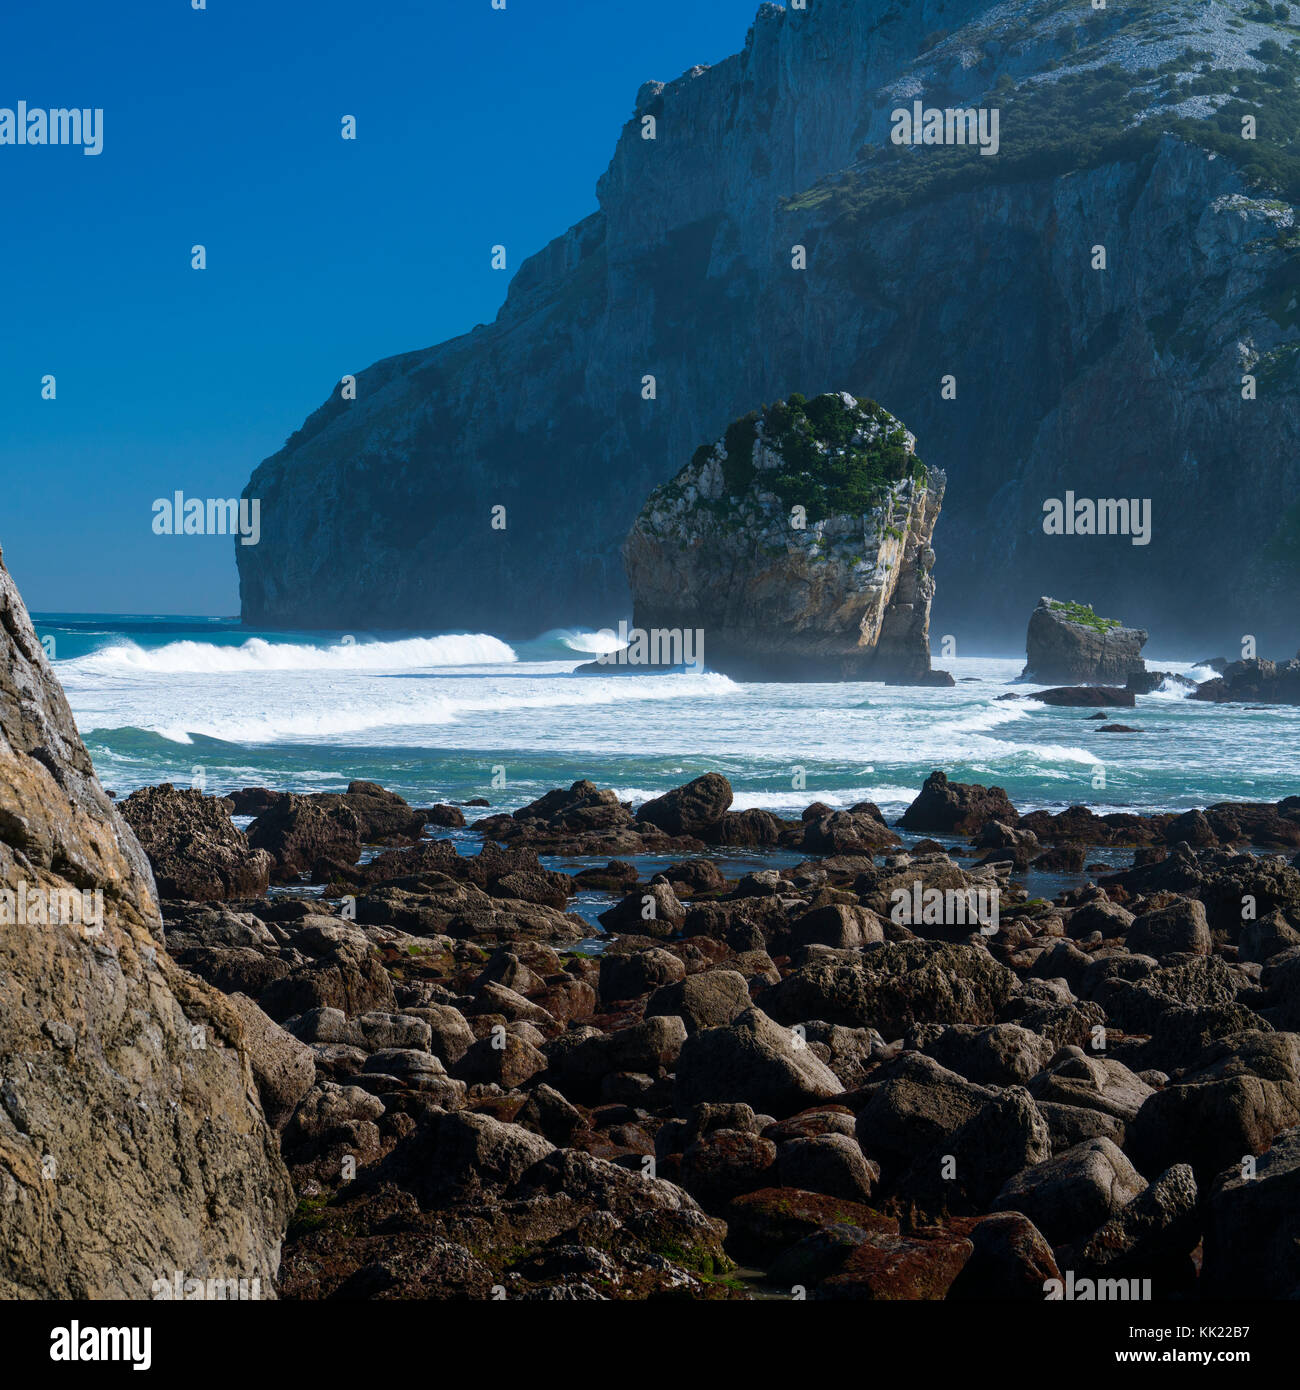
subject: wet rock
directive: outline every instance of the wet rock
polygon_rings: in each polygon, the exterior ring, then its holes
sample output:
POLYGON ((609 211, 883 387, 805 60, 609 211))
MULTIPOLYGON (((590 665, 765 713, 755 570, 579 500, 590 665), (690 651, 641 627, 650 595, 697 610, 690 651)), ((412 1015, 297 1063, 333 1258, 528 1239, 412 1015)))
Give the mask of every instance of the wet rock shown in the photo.
POLYGON ((1035 692, 1028 697, 1050 706, 1082 708, 1111 707, 1133 708, 1136 704, 1135 695, 1131 690, 1107 686, 1065 686, 1046 689, 1035 692))

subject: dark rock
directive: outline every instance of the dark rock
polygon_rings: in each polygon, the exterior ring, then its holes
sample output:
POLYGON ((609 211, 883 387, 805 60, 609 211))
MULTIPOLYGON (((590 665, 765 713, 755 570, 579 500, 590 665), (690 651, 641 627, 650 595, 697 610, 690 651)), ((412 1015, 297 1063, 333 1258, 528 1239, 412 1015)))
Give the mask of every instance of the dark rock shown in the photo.
POLYGON ((231 823, 232 802, 166 784, 136 790, 121 803, 121 812, 148 856, 161 897, 207 902, 257 897, 267 889, 272 866, 271 855, 251 847, 245 835, 231 823))
POLYGON ((728 1026, 704 1030, 687 1037, 677 1061, 675 1099, 679 1111, 703 1100, 745 1102, 779 1119, 841 1093, 844 1088, 831 1070, 813 1054, 801 1037, 780 1026, 759 1009, 751 1008, 728 1026))
POLYGON ((267 851, 274 860, 273 876, 276 882, 286 883, 296 881, 320 859, 355 863, 360 856, 362 844, 361 823, 354 811, 339 797, 325 804, 317 798, 291 794, 276 802, 248 827, 248 843, 253 848, 267 851))
POLYGON ((1021 1212, 1056 1246, 1084 1237, 1115 1216, 1147 1187, 1145 1181, 1121 1151, 1110 1141, 1103 1138, 1089 1141, 1011 1177, 993 1203, 995 1210, 1021 1212))
POLYGON ((1219 1174, 1210 1193, 1204 1243, 1204 1286, 1208 1296, 1224 1298, 1294 1299, 1300 1287, 1300 1127, 1275 1136, 1271 1148, 1256 1161, 1253 1172, 1246 1171, 1240 1160, 1219 1174))
POLYGON ((1146 670, 1140 653, 1149 635, 1143 630, 1124 628, 1118 621, 1098 618, 1089 607, 1042 597, 1030 618, 1027 636, 1027 664, 1020 678, 1041 683, 1056 682, 1073 684, 1122 682, 1146 670))
POLYGON ((1133 708, 1136 704, 1135 696, 1131 690, 1105 686, 1067 686, 1040 690, 1028 697, 1053 707, 1116 707, 1133 708))
POLYGON ((733 797, 732 788, 726 778, 716 773, 708 773, 685 785, 643 804, 635 815, 637 820, 650 823, 670 835, 697 835, 703 838, 716 827, 730 807, 733 797))
POLYGON ((927 779, 920 793, 907 809, 898 824, 910 831, 946 833, 975 833, 991 820, 1013 825, 1019 820, 1019 815, 1002 788, 967 784, 950 783, 942 771, 933 771, 927 779))

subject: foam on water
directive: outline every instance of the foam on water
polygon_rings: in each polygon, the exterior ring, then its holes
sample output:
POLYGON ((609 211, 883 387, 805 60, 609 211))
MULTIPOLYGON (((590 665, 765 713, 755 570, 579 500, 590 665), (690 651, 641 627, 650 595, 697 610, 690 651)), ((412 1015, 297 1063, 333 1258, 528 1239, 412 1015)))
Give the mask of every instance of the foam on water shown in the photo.
POLYGON ((188 641, 171 642, 149 650, 130 640, 118 640, 66 663, 64 678, 78 672, 179 674, 184 673, 250 673, 285 671, 387 671, 513 663, 517 659, 513 648, 498 639, 483 633, 369 642, 341 642, 327 646, 271 641, 255 637, 238 646, 188 641))
MULTIPOLYGON (((360 637, 249 633, 235 625, 171 619, 150 625, 85 616, 50 626, 67 658, 55 665, 103 779, 121 793, 147 782, 184 779, 201 763, 213 788, 254 784, 316 790, 360 777, 378 781, 418 802, 487 796, 494 809, 514 809, 545 791, 586 776, 636 804, 711 769, 731 779, 738 811, 755 806, 794 816, 815 799, 840 807, 871 800, 896 816, 936 767, 954 780, 1002 785, 1023 810, 1039 805, 1169 809, 1227 798, 1274 799, 1300 791, 1289 752, 1300 740, 1300 710, 1253 711, 1186 700, 1178 687, 1143 697, 1120 717, 1142 731, 1131 735, 1100 734, 1090 711, 996 698, 1019 687, 1020 657, 942 661, 959 681, 953 688, 890 687, 879 683, 739 684, 717 674, 575 675, 574 668, 613 646, 611 635, 566 627, 510 644, 488 634, 360 637)), ((1193 664, 1152 660, 1152 669, 1201 674, 1193 664)))

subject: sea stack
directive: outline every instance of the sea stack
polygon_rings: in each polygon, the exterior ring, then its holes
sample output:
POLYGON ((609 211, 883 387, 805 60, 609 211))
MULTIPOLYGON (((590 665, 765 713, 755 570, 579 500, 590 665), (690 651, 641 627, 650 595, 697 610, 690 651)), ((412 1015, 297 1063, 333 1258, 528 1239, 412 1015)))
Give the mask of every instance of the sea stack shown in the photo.
POLYGON ((1030 618, 1027 636, 1027 663, 1019 679, 1048 685, 1089 684, 1122 686, 1146 670, 1141 651, 1149 636, 1145 630, 1127 628, 1117 619, 1101 618, 1087 605, 1041 597, 1030 618))
POLYGON ((841 391, 806 399, 799 394, 734 421, 716 443, 700 446, 688 466, 650 495, 623 547, 637 631, 695 630, 703 636, 704 665, 739 679, 788 681, 881 680, 893 683, 952 684, 950 675, 930 670, 929 617, 934 590, 932 537, 943 498, 946 476, 916 458, 914 437, 897 418, 875 403, 841 391))

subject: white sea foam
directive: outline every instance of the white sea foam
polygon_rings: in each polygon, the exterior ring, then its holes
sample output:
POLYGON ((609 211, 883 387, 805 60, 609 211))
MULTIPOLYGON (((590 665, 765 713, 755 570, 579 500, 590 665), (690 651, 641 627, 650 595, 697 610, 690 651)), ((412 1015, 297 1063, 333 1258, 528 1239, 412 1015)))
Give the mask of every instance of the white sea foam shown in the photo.
POLYGON ((135 725, 178 743, 190 743, 194 734, 234 743, 263 744, 289 740, 329 740, 342 736, 375 735, 405 744, 409 731, 475 721, 484 717, 572 710, 574 715, 603 706, 725 695, 736 688, 727 677, 711 674, 697 676, 566 680, 545 692, 526 693, 542 683, 529 680, 517 694, 507 691, 470 695, 447 693, 452 681, 431 693, 415 681, 399 689, 402 698, 378 699, 368 683, 351 699, 336 686, 323 693, 319 687, 280 691, 275 708, 256 714, 241 711, 212 715, 192 709, 181 715, 147 716, 135 725))
POLYGON ((129 641, 119 642, 65 663, 65 669, 72 672, 135 673, 243 673, 320 670, 356 671, 411 670, 514 663, 517 657, 512 647, 494 637, 481 633, 368 642, 338 643, 327 646, 271 641, 253 637, 238 647, 191 641, 174 642, 149 650, 129 641))

